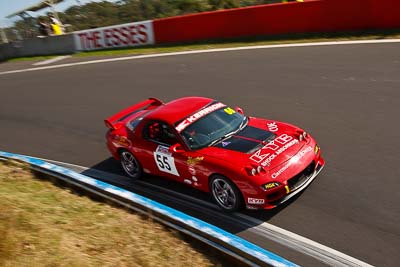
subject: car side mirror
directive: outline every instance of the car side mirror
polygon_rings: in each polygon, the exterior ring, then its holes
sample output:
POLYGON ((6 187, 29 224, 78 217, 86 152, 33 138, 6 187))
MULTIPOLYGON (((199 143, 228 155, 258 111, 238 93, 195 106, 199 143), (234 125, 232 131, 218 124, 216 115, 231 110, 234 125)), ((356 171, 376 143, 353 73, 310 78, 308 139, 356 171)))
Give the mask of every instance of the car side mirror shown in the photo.
POLYGON ((244 113, 243 109, 239 107, 235 107, 235 109, 234 107, 235 111, 243 115, 244 113))
POLYGON ((181 153, 185 152, 185 151, 181 144, 179 143, 177 143, 169 147, 169 151, 175 153, 181 153))

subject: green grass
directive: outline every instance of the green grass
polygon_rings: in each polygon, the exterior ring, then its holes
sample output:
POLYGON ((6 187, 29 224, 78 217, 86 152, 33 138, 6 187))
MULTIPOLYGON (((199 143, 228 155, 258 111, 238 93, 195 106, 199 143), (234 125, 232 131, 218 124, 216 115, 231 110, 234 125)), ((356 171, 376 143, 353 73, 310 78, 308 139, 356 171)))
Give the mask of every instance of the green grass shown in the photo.
POLYGON ((92 200, 84 196, 79 196, 66 189, 62 189, 56 186, 49 181, 35 178, 25 166, 17 163, 8 163, 0 162, 0 266, 110 266, 211 266, 222 266, 220 257, 214 252, 206 251, 206 247, 198 242, 184 238, 179 234, 151 220, 129 212, 125 210, 92 200))
MULTIPOLYGON (((139 55, 187 51, 209 49, 248 46, 264 45, 285 44, 311 42, 337 41, 356 40, 370 40, 389 39, 400 38, 400 29, 394 29, 392 30, 378 30, 360 31, 346 32, 324 33, 287 34, 283 35, 265 36, 246 38, 204 41, 182 44, 171 44, 165 45, 147 46, 131 48, 115 49, 81 52, 74 54, 73 57, 118 56, 139 55)), ((23 60, 39 60, 51 58, 51 56, 47 57, 29 57, 10 59, 9 62, 13 62, 23 60)))
POLYGON ((11 62, 28 61, 33 60, 42 61, 54 58, 55 57, 60 55, 49 55, 47 56, 35 56, 27 57, 23 57, 8 59, 7 62, 11 62))

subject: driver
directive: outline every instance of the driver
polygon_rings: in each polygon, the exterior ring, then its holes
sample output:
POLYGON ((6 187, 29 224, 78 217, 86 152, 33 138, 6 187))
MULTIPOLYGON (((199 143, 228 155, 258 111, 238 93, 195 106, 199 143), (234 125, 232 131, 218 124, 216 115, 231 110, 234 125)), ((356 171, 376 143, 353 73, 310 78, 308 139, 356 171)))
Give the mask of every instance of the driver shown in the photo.
POLYGON ((156 140, 159 140, 161 136, 161 133, 160 124, 157 122, 149 126, 149 138, 156 140))

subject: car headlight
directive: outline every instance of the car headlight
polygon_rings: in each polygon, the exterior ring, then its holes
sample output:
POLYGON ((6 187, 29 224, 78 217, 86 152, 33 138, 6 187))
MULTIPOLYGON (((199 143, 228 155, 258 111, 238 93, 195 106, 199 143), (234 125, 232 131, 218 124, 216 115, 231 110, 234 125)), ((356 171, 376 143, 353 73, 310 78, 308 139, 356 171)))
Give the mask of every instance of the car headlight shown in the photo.
POLYGON ((299 141, 302 141, 306 139, 308 135, 306 132, 300 132, 298 134, 300 135, 298 137, 299 141))
POLYGON ((254 176, 261 173, 261 172, 265 172, 264 168, 261 166, 250 166, 245 168, 247 171, 249 175, 254 176))
POLYGON ((281 185, 279 182, 272 182, 265 184, 262 186, 265 190, 269 190, 277 187, 281 185))
POLYGON ((258 166, 257 169, 257 173, 259 173, 264 170, 263 169, 261 166, 258 166))

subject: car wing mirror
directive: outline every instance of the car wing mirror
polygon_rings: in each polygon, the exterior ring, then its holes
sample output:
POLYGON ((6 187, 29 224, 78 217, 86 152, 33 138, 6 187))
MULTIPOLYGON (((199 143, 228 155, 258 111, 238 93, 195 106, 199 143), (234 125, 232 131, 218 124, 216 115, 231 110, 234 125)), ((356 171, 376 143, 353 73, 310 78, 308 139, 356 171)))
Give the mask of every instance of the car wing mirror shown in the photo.
POLYGON ((181 153, 185 152, 184 148, 183 147, 180 143, 177 143, 169 147, 169 151, 175 153, 181 153))
POLYGON ((243 109, 239 107, 235 107, 234 110, 239 113, 243 115, 244 113, 243 109))

